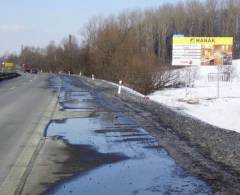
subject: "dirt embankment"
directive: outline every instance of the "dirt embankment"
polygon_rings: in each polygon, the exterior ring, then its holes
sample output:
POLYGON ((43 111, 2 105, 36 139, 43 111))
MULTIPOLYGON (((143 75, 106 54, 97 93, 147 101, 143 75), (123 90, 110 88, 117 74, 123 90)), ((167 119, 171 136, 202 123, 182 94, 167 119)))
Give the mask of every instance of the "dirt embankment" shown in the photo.
POLYGON ((122 101, 122 103, 130 107, 136 112, 132 115, 150 131, 154 136, 158 138, 160 143, 180 165, 193 174, 205 179, 217 192, 235 194, 240 193, 240 134, 213 126, 174 110, 168 107, 152 101, 143 99, 136 95, 131 94, 123 89, 121 95, 117 95, 117 87, 115 86, 100 80, 92 80, 84 77, 83 79, 85 83, 106 96, 111 97, 113 101, 122 101), (155 127, 153 128, 153 123, 155 127))

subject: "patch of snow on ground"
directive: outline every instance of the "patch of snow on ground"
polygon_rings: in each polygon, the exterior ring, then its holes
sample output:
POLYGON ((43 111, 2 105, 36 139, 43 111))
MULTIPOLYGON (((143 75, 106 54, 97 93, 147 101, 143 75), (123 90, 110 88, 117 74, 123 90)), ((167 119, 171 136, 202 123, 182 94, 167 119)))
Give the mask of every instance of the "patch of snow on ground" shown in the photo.
POLYGON ((199 119, 213 125, 223 128, 240 132, 240 70, 240 60, 233 61, 234 77, 230 82, 220 82, 220 98, 216 98, 217 94, 217 82, 208 82, 207 76, 211 71, 211 73, 216 72, 216 67, 201 67, 199 70, 199 79, 195 83, 194 88, 188 88, 187 90, 184 88, 167 89, 155 92, 149 95, 150 99, 155 101, 169 106, 179 111, 182 111, 199 119))

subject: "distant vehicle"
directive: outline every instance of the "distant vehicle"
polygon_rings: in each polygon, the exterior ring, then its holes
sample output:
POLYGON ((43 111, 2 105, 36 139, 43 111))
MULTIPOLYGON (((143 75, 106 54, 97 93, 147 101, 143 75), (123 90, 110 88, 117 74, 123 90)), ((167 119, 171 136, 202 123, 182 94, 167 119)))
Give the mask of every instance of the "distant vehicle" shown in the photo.
POLYGON ((31 72, 31 68, 30 65, 26 64, 22 64, 22 70, 25 74, 27 72, 30 73, 31 72))
POLYGON ((36 69, 31 69, 31 73, 34 74, 38 74, 38 70, 36 69))

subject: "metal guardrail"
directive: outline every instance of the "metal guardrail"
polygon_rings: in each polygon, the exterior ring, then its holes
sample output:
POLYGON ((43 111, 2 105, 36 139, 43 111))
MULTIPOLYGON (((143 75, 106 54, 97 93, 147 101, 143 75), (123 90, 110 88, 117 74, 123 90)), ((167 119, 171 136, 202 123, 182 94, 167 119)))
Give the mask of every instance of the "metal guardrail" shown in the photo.
POLYGON ((19 76, 19 74, 17 73, 5 73, 1 74, 0 72, 0 81, 6 80, 19 76))

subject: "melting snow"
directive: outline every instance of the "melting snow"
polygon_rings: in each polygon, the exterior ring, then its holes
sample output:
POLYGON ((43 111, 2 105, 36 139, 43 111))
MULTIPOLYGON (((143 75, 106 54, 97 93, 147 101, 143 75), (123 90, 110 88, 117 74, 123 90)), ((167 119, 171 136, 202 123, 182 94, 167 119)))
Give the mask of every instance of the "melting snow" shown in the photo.
POLYGON ((240 60, 235 60, 233 64, 233 79, 229 82, 220 82, 220 98, 216 98, 217 96, 217 81, 208 82, 208 73, 216 73, 217 70, 216 67, 200 67, 198 71, 199 71, 199 77, 195 84, 194 88, 172 88, 154 92, 154 93, 149 95, 150 99, 155 101, 169 106, 193 116, 201 120, 216 126, 235 131, 240 132, 240 60))

